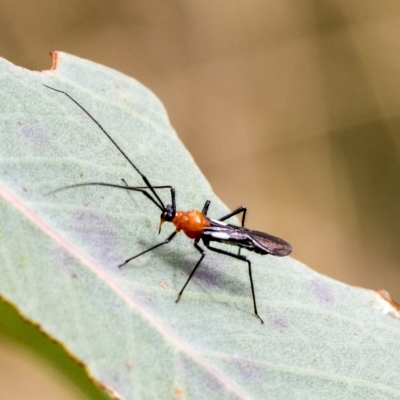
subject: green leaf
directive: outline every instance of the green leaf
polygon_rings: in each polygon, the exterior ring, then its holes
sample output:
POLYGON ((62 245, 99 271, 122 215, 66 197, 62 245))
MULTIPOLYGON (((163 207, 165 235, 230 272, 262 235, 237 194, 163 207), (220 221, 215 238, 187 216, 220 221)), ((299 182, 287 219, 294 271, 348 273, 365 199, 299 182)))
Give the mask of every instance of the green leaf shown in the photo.
MULTIPOLYGON (((289 257, 282 258, 246 253, 252 262, 258 310, 265 322, 262 326, 254 315, 247 266, 243 262, 209 252, 178 303, 174 300, 199 257, 190 240, 181 233, 170 243, 133 261, 121 270, 116 267, 126 259, 161 241, 173 231, 164 223, 162 234, 158 235, 159 211, 143 194, 105 187, 81 187, 46 196, 47 192, 66 185, 95 181, 120 184, 123 177, 130 185, 143 185, 141 178, 89 117, 64 95, 47 89, 44 84, 67 92, 92 114, 154 185, 172 185, 178 189, 177 202, 180 209, 202 208, 206 199, 211 199, 209 214, 218 218, 229 212, 215 195, 172 129, 163 106, 151 92, 136 81, 108 68, 62 53, 56 53, 56 70, 31 72, 1 60, 0 179, 0 295, 26 318, 36 324, 85 366, 92 379, 117 398, 136 399, 303 399, 400 399, 400 324, 398 310, 374 291, 354 288, 320 275, 289 257)), ((169 202, 169 191, 159 191, 165 203, 169 202)))

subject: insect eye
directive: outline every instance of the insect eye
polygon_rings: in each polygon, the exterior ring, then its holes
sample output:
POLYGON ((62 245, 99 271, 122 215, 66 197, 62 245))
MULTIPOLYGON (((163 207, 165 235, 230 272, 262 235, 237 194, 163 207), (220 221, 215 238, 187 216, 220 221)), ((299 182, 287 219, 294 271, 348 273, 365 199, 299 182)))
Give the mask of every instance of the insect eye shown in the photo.
POLYGON ((175 207, 174 209, 173 205, 167 205, 165 210, 163 213, 163 219, 166 221, 172 221, 175 216, 175 211, 176 213, 175 207))

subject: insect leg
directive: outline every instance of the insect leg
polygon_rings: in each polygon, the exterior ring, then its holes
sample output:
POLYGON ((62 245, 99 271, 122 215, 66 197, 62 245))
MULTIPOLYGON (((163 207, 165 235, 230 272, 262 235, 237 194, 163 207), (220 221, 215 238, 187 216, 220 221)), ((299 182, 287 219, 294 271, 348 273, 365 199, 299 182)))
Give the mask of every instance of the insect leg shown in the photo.
POLYGON ((207 216, 208 210, 210 204, 210 200, 207 200, 204 205, 203 207, 202 214, 205 216, 207 216))
MULTIPOLYGON (((228 219, 233 216, 241 213, 242 211, 243 215, 242 213, 241 227, 244 227, 245 219, 247 211, 247 208, 244 206, 242 206, 238 208, 230 213, 219 219, 221 221, 228 219)), ((240 257, 241 252, 241 248, 239 248, 238 250, 238 254, 240 257)))
POLYGON ((260 316, 258 315, 256 303, 255 293, 253 281, 252 276, 251 263, 249 259, 245 256, 235 254, 218 248, 212 247, 207 243, 205 241, 205 246, 210 250, 215 252, 229 256, 248 263, 248 269, 251 286, 254 308, 254 312, 255 314, 261 322, 262 324, 264 323, 260 316))
POLYGON ((200 258, 196 264, 193 270, 189 276, 186 282, 182 288, 178 295, 178 297, 175 302, 177 303, 179 300, 184 290, 194 274, 198 267, 202 261, 206 254, 203 249, 199 246, 197 242, 194 242, 194 247, 201 253, 201 257, 200 258))
POLYGON ((161 246, 169 243, 174 237, 177 233, 177 231, 174 231, 167 239, 162 242, 157 244, 158 245, 153 246, 146 250, 128 259, 123 263, 118 266, 120 268, 128 263, 132 260, 140 256, 157 248, 161 246))
POLYGON ((241 213, 241 212, 243 213, 242 216, 241 227, 244 227, 245 217, 246 217, 247 209, 245 206, 242 206, 240 207, 219 219, 221 221, 223 221, 230 218, 231 217, 241 213))
MULTIPOLYGON (((247 209, 245 206, 242 206, 240 207, 219 219, 219 221, 223 221, 242 212, 243 213, 242 216, 241 227, 244 227, 245 217, 246 217, 247 209)), ((210 200, 207 200, 204 205, 202 212, 203 216, 207 216, 208 210, 210 204, 210 200)))

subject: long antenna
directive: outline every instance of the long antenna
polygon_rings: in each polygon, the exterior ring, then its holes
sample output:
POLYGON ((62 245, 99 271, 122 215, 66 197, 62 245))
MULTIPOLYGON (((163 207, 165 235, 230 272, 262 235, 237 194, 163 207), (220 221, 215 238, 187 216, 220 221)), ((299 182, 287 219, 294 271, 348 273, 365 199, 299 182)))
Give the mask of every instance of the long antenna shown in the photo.
POLYGON ((85 112, 109 139, 125 158, 137 172, 141 176, 147 187, 153 194, 159 203, 163 210, 165 209, 165 205, 154 189, 154 188, 150 183, 147 178, 135 165, 129 158, 121 148, 114 140, 106 131, 102 126, 87 110, 72 97, 64 91, 56 89, 47 85, 43 84, 46 87, 54 91, 61 93, 65 95, 78 106, 81 110, 85 112))
MULTIPOLYGON (((81 183, 70 185, 65 186, 51 191, 44 195, 47 196, 69 189, 78 187, 89 186, 101 186, 117 188, 134 191, 141 192, 157 206, 162 212, 165 211, 146 190, 150 189, 146 186, 140 187, 133 187, 125 185, 125 186, 121 185, 105 183, 101 182, 89 182, 87 183, 81 183)), ((171 189, 171 186, 154 186, 153 189, 167 189, 165 188, 171 189)))

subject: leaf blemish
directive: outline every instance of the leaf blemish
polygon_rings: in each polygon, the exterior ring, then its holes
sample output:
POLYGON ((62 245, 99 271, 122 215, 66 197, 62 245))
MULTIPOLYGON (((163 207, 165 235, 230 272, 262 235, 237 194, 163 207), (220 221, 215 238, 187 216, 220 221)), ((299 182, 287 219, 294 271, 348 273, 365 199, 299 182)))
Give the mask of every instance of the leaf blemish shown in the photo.
POLYGON ((275 327, 284 329, 289 328, 289 324, 285 318, 281 316, 277 315, 276 315, 272 317, 272 322, 275 327))
POLYGON ((315 296, 320 300, 326 303, 332 303, 334 302, 334 298, 332 293, 328 285, 327 285, 323 282, 319 280, 316 279, 311 281, 309 285, 310 285, 311 291, 313 294, 315 296))
POLYGON ((108 220, 88 210, 75 213, 72 217, 72 224, 75 234, 96 253, 91 255, 100 260, 105 261, 107 265, 118 265, 119 261, 125 257, 121 254, 118 254, 116 243, 117 243, 117 233, 112 228, 108 220))
POLYGON ((127 362, 125 365, 127 369, 128 370, 132 370, 133 369, 133 365, 131 363, 127 362))
POLYGON ((31 144, 38 148, 45 148, 49 146, 49 144, 48 140, 46 136, 40 127, 34 126, 24 126, 20 127, 21 137, 31 144))
POLYGON ((257 364, 253 363, 252 362, 248 360, 236 359, 233 363, 235 366, 236 371, 239 373, 242 378, 247 379, 255 379, 259 377, 260 375, 260 370, 257 366, 257 364))

